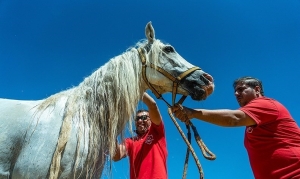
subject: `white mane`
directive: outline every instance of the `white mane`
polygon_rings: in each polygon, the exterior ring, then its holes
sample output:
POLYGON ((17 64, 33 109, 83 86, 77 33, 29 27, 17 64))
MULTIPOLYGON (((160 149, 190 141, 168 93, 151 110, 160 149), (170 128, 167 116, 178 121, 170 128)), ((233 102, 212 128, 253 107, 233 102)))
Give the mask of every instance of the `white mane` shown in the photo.
MULTIPOLYGON (((77 148, 78 150, 80 145, 80 139, 87 139, 88 150, 87 168, 92 176, 102 170, 104 163, 98 164, 99 159, 106 160, 103 152, 113 157, 115 150, 115 141, 118 135, 124 132, 125 125, 129 121, 129 125, 131 130, 131 122, 136 111, 137 104, 146 88, 141 86, 141 62, 137 52, 136 48, 145 46, 148 41, 141 41, 136 44, 135 48, 131 48, 122 54, 113 58, 108 62, 97 70, 90 76, 85 78, 83 82, 76 87, 56 94, 48 98, 38 106, 39 111, 45 110, 48 106, 54 106, 58 98, 67 97, 66 105, 63 118, 63 125, 61 129, 60 136, 56 150, 53 159, 50 172, 50 178, 58 175, 61 157, 60 153, 64 148, 69 136, 71 121, 77 128, 78 143, 77 148)), ((157 63, 158 56, 161 51, 159 47, 161 43, 159 40, 155 40, 151 49, 153 54, 151 62, 155 64, 157 63)), ((77 152, 76 161, 80 160, 80 156, 77 152)), ((76 170, 76 165, 73 169, 76 170)))

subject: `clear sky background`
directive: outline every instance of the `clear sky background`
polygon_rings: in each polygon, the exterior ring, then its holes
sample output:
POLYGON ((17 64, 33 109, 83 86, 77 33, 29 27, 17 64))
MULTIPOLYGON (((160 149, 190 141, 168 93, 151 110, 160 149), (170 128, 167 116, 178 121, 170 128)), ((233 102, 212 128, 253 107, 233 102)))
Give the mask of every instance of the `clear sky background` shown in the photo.
MULTIPOLYGON (((144 29, 147 22, 152 21, 158 39, 173 45, 178 53, 188 61, 208 72, 214 77, 216 87, 214 93, 204 101, 193 101, 188 97, 184 105, 193 108, 222 109, 235 109, 239 107, 234 97, 232 85, 233 80, 242 76, 253 76, 262 79, 266 96, 277 99, 286 106, 299 125, 300 121, 299 106, 300 97, 299 93, 300 27, 300 0, 247 0, 239 1, 235 0, 223 1, 219 0, 161 1, 156 0, 148 1, 131 0, 127 1, 105 0, 91 1, 75 0, 30 1, 14 0, 1 0, 0 5, 0 97, 24 100, 36 100, 46 98, 53 94, 77 85, 87 76, 111 58, 120 54, 140 40, 145 38, 144 29)), ((254 179, 248 160, 247 154, 243 145, 244 127, 232 128, 219 127, 199 121, 193 120, 202 138, 211 151, 215 153, 217 158, 214 162, 204 159, 198 147, 193 145, 202 165, 206 179, 254 179)), ((181 178, 185 156, 186 146, 170 118, 168 114, 166 105, 161 100, 157 101, 165 122, 169 155, 167 165, 170 179, 181 178)), ((129 177, 128 158, 112 164, 112 178, 121 179, 129 177)), ((198 170, 191 155, 187 179, 199 178, 198 170)), ((166 94, 165 98, 170 99, 170 94, 166 94)), ((105 175, 101 178, 107 178, 107 169, 105 175)), ((183 124, 182 129, 186 131, 183 124)))

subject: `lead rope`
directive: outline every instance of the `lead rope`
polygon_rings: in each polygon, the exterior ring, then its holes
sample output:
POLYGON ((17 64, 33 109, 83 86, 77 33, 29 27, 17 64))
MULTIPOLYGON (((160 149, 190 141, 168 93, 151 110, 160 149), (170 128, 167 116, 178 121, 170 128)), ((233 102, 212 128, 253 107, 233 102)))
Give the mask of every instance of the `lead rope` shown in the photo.
MULTIPOLYGON (((182 178, 185 179, 186 177, 188 165, 189 155, 190 154, 189 151, 190 151, 188 147, 187 146, 185 161, 184 165, 184 169, 182 178)), ((190 126, 188 125, 186 125, 187 131, 187 137, 190 144, 191 144, 191 137, 190 126)))
MULTIPOLYGON (((209 160, 213 160, 217 158, 216 157, 207 147, 204 143, 199 134, 197 131, 196 127, 193 125, 191 121, 186 122, 186 127, 188 131, 187 136, 188 134, 188 138, 186 138, 185 134, 184 134, 179 125, 175 119, 173 115, 171 110, 171 106, 167 103, 168 107, 169 105, 168 112, 174 124, 175 125, 186 144, 187 146, 186 159, 185 157, 184 169, 182 179, 185 179, 186 177, 188 164, 189 154, 191 152, 194 159, 198 168, 200 176, 200 179, 204 179, 204 175, 202 167, 198 158, 191 144, 191 138, 190 127, 191 127, 194 133, 194 136, 197 143, 200 148, 202 153, 205 158, 209 160)), ((186 96, 182 96, 182 97, 176 105, 178 105, 179 106, 182 111, 183 109, 183 107, 181 105, 184 100, 185 100, 186 96)), ((185 114, 186 118, 188 117, 185 114)))

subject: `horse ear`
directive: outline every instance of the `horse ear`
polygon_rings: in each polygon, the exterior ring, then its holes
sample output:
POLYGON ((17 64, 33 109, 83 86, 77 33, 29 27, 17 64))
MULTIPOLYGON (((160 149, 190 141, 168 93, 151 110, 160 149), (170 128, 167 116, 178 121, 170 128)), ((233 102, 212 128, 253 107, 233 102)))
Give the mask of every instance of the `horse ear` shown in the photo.
POLYGON ((155 33, 154 29, 152 25, 152 24, 151 20, 150 22, 148 22, 145 29, 145 33, 149 43, 153 43, 153 42, 155 38, 155 33))

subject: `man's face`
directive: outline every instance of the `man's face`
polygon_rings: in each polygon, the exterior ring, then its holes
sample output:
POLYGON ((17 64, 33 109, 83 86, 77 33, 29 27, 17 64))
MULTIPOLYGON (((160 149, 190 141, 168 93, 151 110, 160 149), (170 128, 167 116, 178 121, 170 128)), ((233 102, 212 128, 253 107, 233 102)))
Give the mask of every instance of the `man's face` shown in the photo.
POLYGON ((147 112, 141 112, 139 113, 138 113, 135 119, 136 130, 137 134, 141 135, 146 133, 148 130, 151 124, 150 117, 149 118, 149 113, 147 112))
POLYGON ((245 84, 241 82, 239 82, 235 87, 235 95, 238 102, 241 107, 242 107, 249 103, 249 102, 257 97, 255 89, 252 88, 245 84))

